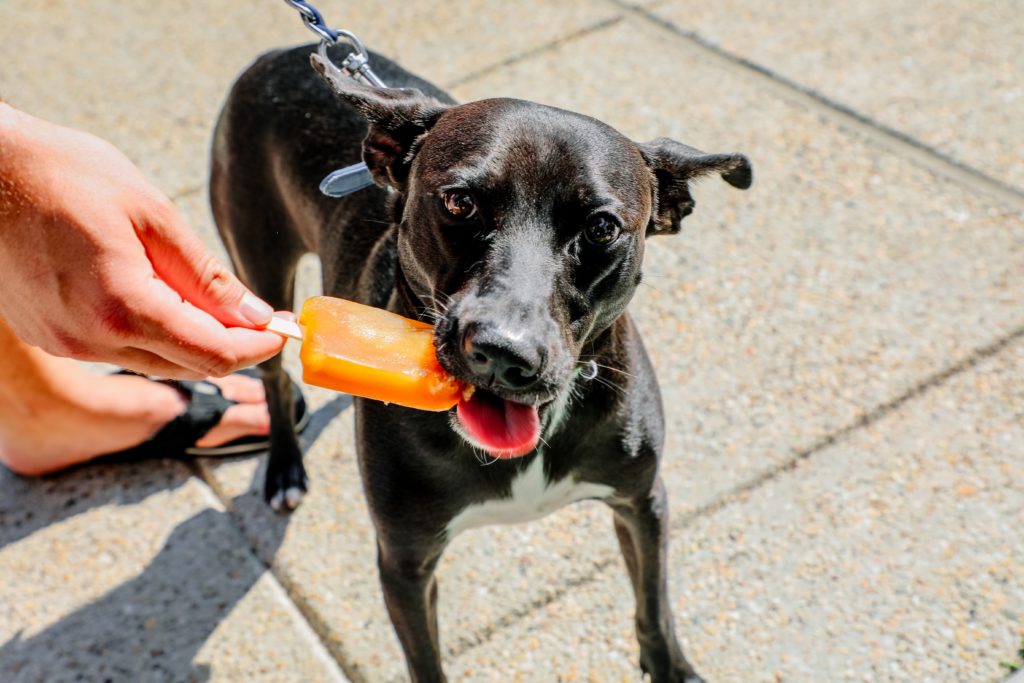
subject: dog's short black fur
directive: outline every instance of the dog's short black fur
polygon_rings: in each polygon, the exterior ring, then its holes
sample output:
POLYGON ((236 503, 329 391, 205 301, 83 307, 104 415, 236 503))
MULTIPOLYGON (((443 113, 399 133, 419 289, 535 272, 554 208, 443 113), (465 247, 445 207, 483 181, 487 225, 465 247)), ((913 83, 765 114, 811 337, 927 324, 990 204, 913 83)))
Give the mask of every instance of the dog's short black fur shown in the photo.
MULTIPOLYGON (((277 309, 291 308, 296 261, 307 251, 321 256, 324 292, 433 322, 438 359, 451 374, 489 394, 491 401, 508 400, 538 406, 543 432, 541 446, 533 454, 483 465, 452 413, 430 413, 358 398, 355 403, 359 460, 365 493, 377 532, 380 576, 387 606, 415 681, 444 681, 439 655, 434 568, 452 533, 451 521, 470 506, 511 496, 513 480, 541 457, 545 481, 595 484, 614 512, 614 525, 637 598, 636 623, 643 669, 657 682, 700 681, 677 645, 666 587, 667 503, 658 471, 663 441, 663 413, 654 373, 626 307, 639 283, 646 237, 675 232, 694 205, 688 181, 714 171, 739 189, 751 184, 750 163, 741 154, 706 154, 666 138, 638 145, 603 123, 581 115, 524 101, 497 98, 457 106, 446 94, 379 55, 373 57, 374 68, 391 89, 375 90, 330 72, 310 45, 264 55, 238 79, 220 117, 214 141, 211 200, 218 227, 242 279, 277 309), (330 170, 356 162, 362 154, 378 185, 338 201, 318 194, 318 183, 330 170), (587 382, 578 370, 593 359, 599 376, 587 382)), ((297 506, 308 483, 290 420, 292 395, 279 358, 262 366, 272 418, 272 445, 264 494, 277 510, 297 506)), ((331 57, 337 64, 345 48, 337 48, 331 57)))

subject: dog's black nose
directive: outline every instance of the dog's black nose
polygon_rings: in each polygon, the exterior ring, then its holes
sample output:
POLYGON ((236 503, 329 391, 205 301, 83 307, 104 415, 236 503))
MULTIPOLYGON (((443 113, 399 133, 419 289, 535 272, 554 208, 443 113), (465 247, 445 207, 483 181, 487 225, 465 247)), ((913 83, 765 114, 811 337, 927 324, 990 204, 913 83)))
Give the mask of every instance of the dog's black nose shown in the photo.
POLYGON ((470 325, 464 330, 462 347, 468 367, 483 382, 494 382, 512 390, 522 390, 528 388, 538 380, 543 354, 538 350, 532 350, 520 341, 501 334, 492 328, 470 325))

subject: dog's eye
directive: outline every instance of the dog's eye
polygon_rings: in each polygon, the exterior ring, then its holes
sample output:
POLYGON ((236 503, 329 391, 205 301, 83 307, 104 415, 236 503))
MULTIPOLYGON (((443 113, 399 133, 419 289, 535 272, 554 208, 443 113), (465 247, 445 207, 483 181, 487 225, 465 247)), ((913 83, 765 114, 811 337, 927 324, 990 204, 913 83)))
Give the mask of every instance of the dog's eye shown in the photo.
POLYGON ((463 219, 470 218, 476 213, 477 208, 473 197, 467 192, 459 190, 451 190, 443 193, 441 198, 445 209, 450 215, 463 219))
POLYGON ((614 220, 607 216, 603 215, 598 215, 592 219, 585 229, 585 235, 587 240, 591 243, 598 246, 606 246, 614 242, 620 232, 619 226, 614 220))

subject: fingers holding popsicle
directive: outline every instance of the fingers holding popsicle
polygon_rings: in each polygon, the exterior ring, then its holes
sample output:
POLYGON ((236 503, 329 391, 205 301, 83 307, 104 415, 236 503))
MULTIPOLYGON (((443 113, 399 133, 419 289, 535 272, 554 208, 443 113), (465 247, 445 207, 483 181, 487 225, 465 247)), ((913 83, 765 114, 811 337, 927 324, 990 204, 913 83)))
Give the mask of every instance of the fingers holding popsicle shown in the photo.
POLYGON ((223 377, 241 368, 252 366, 277 354, 283 348, 284 338, 267 330, 242 327, 227 327, 207 312, 182 299, 178 293, 160 279, 151 278, 143 289, 148 290, 139 300, 129 303, 129 309, 135 317, 135 323, 140 329, 136 345, 167 360, 185 371, 207 376, 223 377))

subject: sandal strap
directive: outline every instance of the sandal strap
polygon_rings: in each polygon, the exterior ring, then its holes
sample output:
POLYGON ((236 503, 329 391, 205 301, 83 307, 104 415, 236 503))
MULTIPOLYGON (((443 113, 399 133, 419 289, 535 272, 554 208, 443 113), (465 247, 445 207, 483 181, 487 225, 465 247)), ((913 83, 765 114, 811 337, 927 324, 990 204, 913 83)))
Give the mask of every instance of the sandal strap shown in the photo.
POLYGON ((218 424, 227 410, 237 402, 225 398, 219 386, 204 380, 163 380, 162 382, 182 393, 188 402, 186 410, 159 430, 149 442, 149 448, 153 451, 166 450, 168 456, 179 456, 185 449, 192 446, 218 424))
POLYGON ((163 383, 179 391, 188 402, 185 411, 167 423, 151 438, 138 446, 107 456, 116 460, 134 459, 140 457, 181 457, 187 448, 191 447, 218 424, 227 410, 237 403, 225 397, 218 386, 205 380, 159 380, 163 383))

